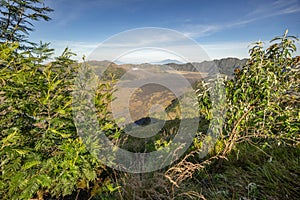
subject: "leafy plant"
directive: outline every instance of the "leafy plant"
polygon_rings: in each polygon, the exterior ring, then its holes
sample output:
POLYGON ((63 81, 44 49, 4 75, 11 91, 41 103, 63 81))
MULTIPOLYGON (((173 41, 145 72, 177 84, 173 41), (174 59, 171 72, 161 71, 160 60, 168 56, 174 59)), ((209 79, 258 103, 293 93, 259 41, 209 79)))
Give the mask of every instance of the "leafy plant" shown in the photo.
POLYGON ((0 41, 5 42, 12 42, 27 43, 27 45, 23 44, 22 43, 22 47, 29 47, 28 44, 31 46, 33 42, 28 41, 27 37, 29 32, 33 31, 33 26, 32 21, 38 21, 43 20, 47 21, 51 19, 47 14, 53 11, 52 9, 44 5, 43 0, 2 0, 0 3, 0 41))
MULTIPOLYGON (((176 186, 185 180, 191 179, 196 172, 204 169, 209 170, 209 166, 213 166, 214 173, 221 167, 223 162, 230 154, 234 150, 240 152, 237 148, 238 143, 248 143, 254 148, 264 152, 269 148, 289 146, 291 148, 299 148, 299 144, 300 120, 299 115, 300 111, 299 86, 300 81, 299 56, 292 56, 296 51, 295 43, 298 39, 293 36, 288 36, 288 30, 282 36, 274 38, 268 48, 264 49, 262 42, 258 42, 249 50, 250 58, 246 64, 241 70, 236 70, 233 79, 229 79, 226 77, 217 77, 214 83, 210 83, 198 82, 195 86, 198 96, 200 116, 205 117, 208 123, 218 124, 221 121, 217 118, 220 113, 224 112, 225 119, 223 128, 214 132, 220 138, 214 142, 214 147, 204 159, 196 158, 202 153, 204 141, 209 143, 212 139, 208 132, 201 133, 199 137, 195 138, 193 147, 191 152, 180 162, 171 167, 165 174, 171 181, 176 186), (212 99, 217 98, 221 103, 221 107, 217 107, 217 112, 213 112, 215 104, 212 99), (221 91, 223 83, 226 96, 215 97, 216 92, 221 91), (219 160, 218 164, 213 164, 215 160, 219 160)), ((247 192, 251 192, 256 191, 252 189, 247 192)), ((270 155, 269 159, 273 159, 270 155)))
MULTIPOLYGON (((74 54, 67 49, 51 63, 45 65, 41 64, 52 52, 46 47, 36 56, 30 52, 16 53, 17 43, 4 43, 0 45, 2 50, 0 56, 1 63, 0 76, 1 83, 0 128, 1 133, 0 138, 0 157, 1 163, 0 194, 3 199, 28 199, 37 196, 41 199, 45 196, 60 197, 70 195, 77 191, 88 190, 92 196, 102 191, 108 191, 107 187, 111 188, 110 178, 106 173, 106 168, 94 156, 90 154, 77 134, 72 115, 72 100, 73 80, 79 65, 69 58, 74 54)), ((110 95, 106 92, 97 94, 96 106, 101 102, 110 102, 110 95)), ((105 104, 101 103, 102 107, 101 112, 106 117, 108 112, 105 108, 105 104)), ((104 126, 109 122, 100 119, 100 123, 104 126)))
MULTIPOLYGON (((274 38, 271 42, 271 46, 264 50, 262 42, 258 42, 249 50, 250 58, 245 66, 240 70, 236 70, 234 78, 229 80, 224 79, 226 94, 226 122, 224 127, 222 136, 226 144, 222 153, 224 157, 234 146, 236 142, 243 141, 249 138, 263 138, 274 139, 279 145, 284 143, 291 144, 299 143, 298 133, 299 129, 299 70, 295 68, 299 63, 299 57, 292 57, 292 54, 296 51, 296 47, 294 43, 298 40, 296 37, 287 35, 288 31, 286 31, 283 36, 274 38)), ((212 106, 211 97, 211 90, 208 84, 206 87, 199 90, 199 97, 200 111, 207 119, 211 120, 215 117, 211 111, 212 106)))
POLYGON ((297 98, 297 93, 299 96, 299 70, 294 70, 296 65, 297 57, 291 57, 296 50, 295 42, 297 38, 292 36, 288 36, 286 31, 283 36, 274 38, 270 47, 264 50, 261 42, 256 42, 250 51, 250 59, 246 65, 236 74, 234 79, 227 82, 226 85, 228 103, 227 122, 224 130, 228 137, 226 146, 223 152, 223 156, 231 149, 236 142, 250 138, 264 138, 275 139, 279 146, 281 143, 294 144, 299 143, 298 137, 299 129, 299 98, 297 98))

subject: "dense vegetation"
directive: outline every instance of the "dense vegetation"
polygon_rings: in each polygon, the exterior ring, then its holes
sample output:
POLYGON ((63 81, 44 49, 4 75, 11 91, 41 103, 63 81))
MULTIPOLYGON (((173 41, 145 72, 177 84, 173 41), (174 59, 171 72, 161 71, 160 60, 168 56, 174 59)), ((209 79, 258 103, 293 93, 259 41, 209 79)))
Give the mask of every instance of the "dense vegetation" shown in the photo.
MULTIPOLYGON (((155 172, 144 174, 131 174, 114 170, 105 166, 89 153, 77 134, 72 115, 72 93, 74 86, 74 77, 82 64, 74 62, 71 58, 74 54, 67 49, 52 61, 44 64, 53 54, 53 49, 49 49, 49 44, 29 45, 31 41, 26 41, 23 33, 31 30, 24 28, 15 30, 1 26, 0 59, 0 195, 1 199, 28 199, 32 198, 47 199, 92 199, 207 199, 300 199, 299 161, 300 156, 299 135, 300 114, 299 109, 300 84, 299 56, 294 56, 296 38, 288 35, 287 30, 283 36, 273 39, 270 46, 265 49, 260 41, 249 50, 250 58, 240 70, 236 70, 233 79, 219 77, 216 84, 207 85, 200 82, 195 86, 198 96, 201 120, 199 130, 193 144, 182 158, 168 168, 155 172), (225 113, 225 122, 214 147, 205 158, 199 158, 203 145, 203 140, 211 140, 206 135, 208 122, 215 123, 215 113, 211 112, 212 104, 211 100, 212 90, 224 87, 226 96, 218 111, 225 113)), ((113 98, 112 86, 115 82, 113 78, 105 81, 99 81, 99 86, 95 92, 95 103, 99 123, 111 139, 118 143, 125 141, 120 130, 110 119, 108 104, 113 98)), ((7 16, 13 16, 12 11, 18 15, 20 8, 32 5, 27 2, 42 2, 40 1, 2 1, 16 3, 12 5, 3 5, 12 14, 4 15, 3 22, 7 16)), ((169 138, 176 130, 177 120, 167 122, 164 128, 164 135, 169 138)), ((166 138, 153 140, 152 151, 168 144, 166 138)), ((32 19, 49 19, 45 15, 31 14, 32 19)), ((33 9, 41 13, 50 8, 33 9)), ((6 27, 12 27, 13 23, 6 27)))

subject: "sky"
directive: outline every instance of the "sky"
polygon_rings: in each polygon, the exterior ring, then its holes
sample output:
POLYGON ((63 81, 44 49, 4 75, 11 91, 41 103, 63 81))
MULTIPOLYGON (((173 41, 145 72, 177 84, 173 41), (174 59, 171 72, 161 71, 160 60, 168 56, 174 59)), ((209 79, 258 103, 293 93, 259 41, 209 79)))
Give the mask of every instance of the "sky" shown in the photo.
MULTIPOLYGON (((118 58, 120 62, 140 62, 144 61, 151 62, 167 59, 173 59, 182 60, 185 55, 178 55, 176 50, 186 48, 191 54, 197 50, 193 47, 183 44, 186 40, 187 44, 192 41, 200 46, 206 54, 206 58, 217 59, 228 57, 248 58, 249 45, 256 41, 263 41, 267 47, 271 39, 284 33, 288 28, 289 34, 300 37, 300 0, 201 0, 104 0, 45 0, 45 4, 55 10, 49 16, 53 19, 48 22, 34 22, 35 31, 30 36, 31 40, 36 41, 51 42, 51 47, 56 49, 56 55, 60 54, 66 46, 73 50, 77 55, 76 59, 81 59, 83 55, 88 57, 96 51, 103 56, 98 59, 109 60, 118 58), (146 46, 153 47, 158 47, 160 51, 141 49, 146 46), (178 38, 183 40, 180 46, 167 48, 178 42, 178 38), (100 45, 109 46, 109 50, 102 48, 98 49, 100 45), (116 45, 110 46, 121 40, 122 47, 116 45), (118 51, 126 45, 130 45, 122 51, 118 51), (163 46, 167 49, 163 54, 163 46), (134 44, 148 44, 143 46, 134 44), (142 48, 138 51, 133 49, 142 48), (109 57, 110 53, 115 55, 109 57), (157 30, 155 34, 152 30, 157 30)), ((193 61, 201 61, 202 58, 195 53, 187 59, 193 61)), ((299 41, 296 45, 300 48, 299 41)))

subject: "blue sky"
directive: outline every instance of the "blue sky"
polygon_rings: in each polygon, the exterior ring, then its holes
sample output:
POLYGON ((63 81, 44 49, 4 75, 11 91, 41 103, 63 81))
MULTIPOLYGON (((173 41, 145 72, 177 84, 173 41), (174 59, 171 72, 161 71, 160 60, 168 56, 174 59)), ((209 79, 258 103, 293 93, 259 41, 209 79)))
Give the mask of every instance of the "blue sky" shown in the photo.
MULTIPOLYGON (((283 34, 286 28, 291 35, 300 36, 300 0, 294 0, 205 0, 182 1, 174 0, 66 0, 45 0, 45 4, 56 10, 50 14, 52 20, 48 22, 38 22, 34 24, 36 30, 31 34, 30 38, 35 41, 51 42, 53 48, 57 49, 56 53, 59 54, 67 46, 71 48, 80 58, 83 54, 87 56, 102 42, 115 34, 132 29, 146 27, 158 27, 176 30, 198 42, 211 59, 226 57, 235 57, 242 58, 248 56, 248 45, 253 42, 259 40, 267 42, 276 36, 283 34)), ((194 58, 196 62, 198 58, 194 58)))

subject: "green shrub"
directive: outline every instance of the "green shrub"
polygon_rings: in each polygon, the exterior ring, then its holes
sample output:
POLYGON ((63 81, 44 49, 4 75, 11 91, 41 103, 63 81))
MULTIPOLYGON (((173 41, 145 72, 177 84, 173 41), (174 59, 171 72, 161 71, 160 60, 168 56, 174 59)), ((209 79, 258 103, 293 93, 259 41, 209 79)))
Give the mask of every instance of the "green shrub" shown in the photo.
MULTIPOLYGON (((299 122, 299 78, 300 70, 295 68, 299 63, 299 57, 292 56, 296 49, 295 42, 297 38, 292 36, 288 36, 286 31, 284 35, 271 40, 271 46, 264 50, 261 42, 254 43, 254 45, 250 50, 250 58, 246 65, 240 70, 237 70, 233 79, 229 80, 224 79, 226 94, 226 101, 224 109, 226 113, 225 125, 221 135, 224 139, 226 144, 222 153, 224 155, 228 153, 234 146, 236 142, 242 141, 251 138, 267 138, 274 141, 279 145, 284 143, 287 144, 299 144, 299 122)), ((210 99, 210 89, 207 85, 205 89, 199 90, 199 101, 201 113, 211 121, 214 117, 211 111, 212 103, 210 99)))
MULTIPOLYGON (((86 190, 92 196, 102 192, 109 191, 106 187, 111 188, 110 179, 106 172, 105 166, 101 165, 96 158, 90 154, 77 134, 72 115, 72 98, 73 80, 79 65, 69 58, 74 55, 67 49, 50 64, 41 64, 51 55, 51 51, 47 51, 47 44, 43 51, 39 51, 39 56, 30 52, 16 53, 18 43, 1 43, 0 48, 0 102, 0 161, 1 165, 0 192, 1 199, 28 199, 36 196, 40 198, 44 196, 61 197, 69 195, 77 191, 86 190)), ((108 89, 106 93, 97 93, 96 105, 100 105, 104 108, 99 111, 105 116, 109 114, 105 108, 106 104, 100 102, 108 102, 111 97, 108 89)), ((108 122, 99 120, 104 125, 108 122)))

